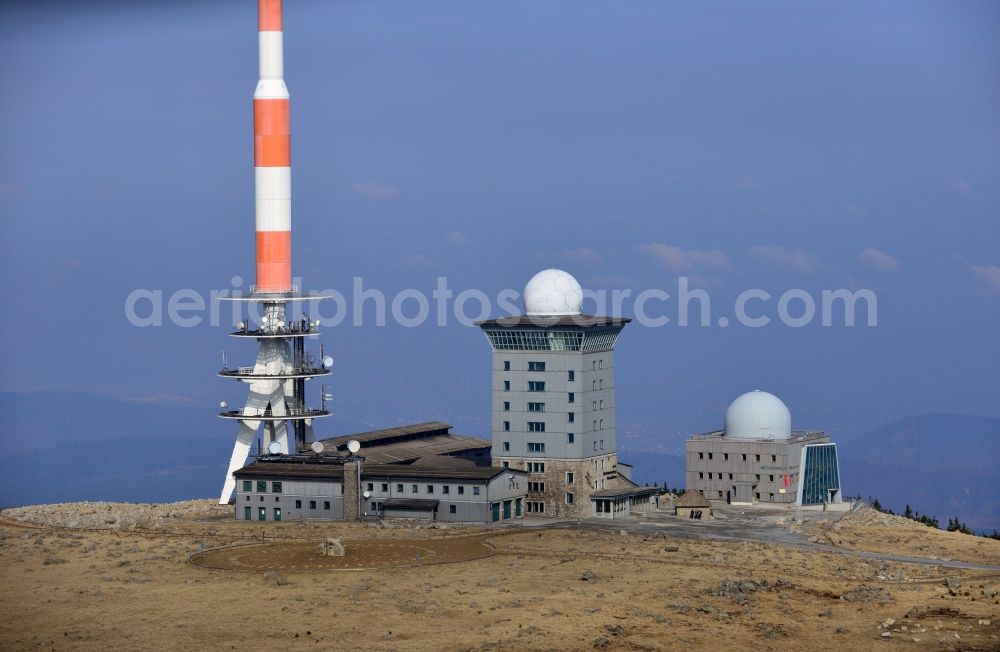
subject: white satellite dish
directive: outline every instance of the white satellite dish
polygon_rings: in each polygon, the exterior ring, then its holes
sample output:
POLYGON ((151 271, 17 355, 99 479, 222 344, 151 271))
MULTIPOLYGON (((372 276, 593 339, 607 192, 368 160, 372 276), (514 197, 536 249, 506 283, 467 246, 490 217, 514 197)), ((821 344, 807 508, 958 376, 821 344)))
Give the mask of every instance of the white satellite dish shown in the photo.
POLYGON ((324 445, 321 441, 316 441, 311 444, 311 448, 314 453, 319 454, 324 451, 324 445))
POLYGON ((360 442, 356 440, 350 440, 347 446, 349 451, 353 454, 356 453, 360 450, 361 446, 360 442))
POLYGON ((325 357, 324 357, 322 362, 324 367, 328 368, 332 367, 333 362, 333 358, 331 356, 327 356, 325 357))
POLYGON ((363 497, 366 499, 370 498, 372 493, 366 490, 363 493, 363 497))
POLYGON ((273 455, 281 454, 281 445, 276 441, 274 441, 269 444, 268 448, 268 452, 273 455))
POLYGON ((228 408, 228 404, 226 401, 222 401, 218 404, 221 409, 225 409, 228 408))
POLYGON ((239 330, 244 330, 248 327, 247 326, 246 322, 240 322, 238 325, 239 330))

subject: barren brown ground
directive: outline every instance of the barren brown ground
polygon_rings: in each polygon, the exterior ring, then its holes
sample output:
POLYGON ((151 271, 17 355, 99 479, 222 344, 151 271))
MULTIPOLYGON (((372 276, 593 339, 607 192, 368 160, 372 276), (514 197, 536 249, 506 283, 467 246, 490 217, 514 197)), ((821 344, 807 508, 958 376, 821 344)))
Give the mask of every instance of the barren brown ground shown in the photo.
MULTIPOLYGON (((888 527, 884 526, 852 523, 849 517, 837 524, 814 524, 807 529, 821 543, 828 543, 853 550, 862 550, 887 554, 937 559, 947 559, 994 565, 1000 565, 1000 541, 953 532, 948 532, 912 522, 898 526, 888 527)), ((904 521, 901 517, 889 517, 894 522, 904 521)))
MULTIPOLYGON (((170 537, 6 527, 0 553, 0 649, 139 649, 148 650, 255 649, 491 650, 670 649, 713 650, 737 646, 744 649, 866 650, 871 649, 1000 650, 997 591, 1000 577, 974 572, 947 572, 963 584, 952 592, 944 585, 944 572, 932 567, 886 564, 852 557, 750 543, 726 543, 577 530, 476 531, 479 538, 459 538, 456 530, 382 530, 342 524, 269 526, 269 537, 283 533, 301 540, 269 543, 274 555, 252 570, 205 570, 188 559, 232 534, 246 534, 246 524, 185 522, 175 528, 188 534, 170 537), (399 559, 428 546, 440 552, 414 561, 443 561, 449 550, 466 550, 481 538, 496 546, 496 555, 468 561, 376 570, 289 570, 288 560, 300 559, 328 535, 345 538, 349 551, 391 544, 399 559), (270 558, 285 570, 263 573, 270 558), (728 580, 752 580, 754 584, 723 584, 728 580), (209 530, 223 538, 203 539, 209 530)), ((264 550, 239 546, 231 551, 264 550)))

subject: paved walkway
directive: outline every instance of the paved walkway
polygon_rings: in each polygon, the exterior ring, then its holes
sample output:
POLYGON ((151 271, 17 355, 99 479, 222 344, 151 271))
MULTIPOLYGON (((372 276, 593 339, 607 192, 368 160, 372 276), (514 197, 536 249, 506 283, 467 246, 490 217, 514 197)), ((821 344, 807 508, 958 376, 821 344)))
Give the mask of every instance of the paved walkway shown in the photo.
MULTIPOLYGON (((656 512, 614 520, 600 519, 589 519, 553 522, 548 520, 533 519, 525 522, 524 527, 569 529, 579 528, 612 532, 624 531, 649 534, 663 532, 676 537, 725 541, 747 541, 788 546, 881 561, 915 564, 953 569, 986 571, 1000 573, 1000 566, 952 560, 934 559, 851 550, 830 545, 810 542, 806 534, 791 531, 785 526, 773 523, 773 516, 788 515, 788 512, 758 512, 751 515, 729 513, 713 519, 696 521, 656 512)), ((843 514, 812 515, 810 520, 831 519, 843 514)))

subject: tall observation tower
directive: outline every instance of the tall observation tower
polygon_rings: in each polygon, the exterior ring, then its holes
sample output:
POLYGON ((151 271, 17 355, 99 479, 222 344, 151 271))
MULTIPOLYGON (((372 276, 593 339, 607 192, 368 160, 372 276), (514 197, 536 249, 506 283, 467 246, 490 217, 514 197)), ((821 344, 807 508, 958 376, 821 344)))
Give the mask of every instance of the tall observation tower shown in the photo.
POLYGON ((634 485, 620 478, 616 449, 614 359, 613 347, 628 319, 582 315, 582 288, 573 276, 561 270, 547 269, 535 275, 524 289, 525 315, 491 320, 479 324, 492 346, 492 464, 529 471, 527 511, 530 515, 561 517, 592 517, 591 497, 598 492, 634 485))
POLYGON ((327 410, 307 407, 305 393, 305 380, 330 374, 331 358, 316 359, 305 349, 305 339, 317 335, 316 325, 303 315, 290 320, 286 314, 290 305, 326 297, 301 293, 292 283, 291 258, 291 187, 289 109, 289 94, 283 78, 283 45, 282 0, 258 0, 259 48, 259 79, 253 98, 256 250, 256 283, 249 294, 225 297, 230 300, 245 301, 260 309, 260 322, 257 327, 246 322, 231 336, 256 339, 260 348, 254 366, 231 369, 225 364, 220 376, 237 379, 249 385, 249 396, 243 409, 223 411, 220 417, 237 421, 239 425, 236 441, 220 498, 220 505, 228 502, 235 486, 233 472, 244 465, 262 423, 262 448, 281 453, 298 450, 312 440, 312 419, 330 415, 327 410), (289 441, 289 426, 295 443, 289 441))

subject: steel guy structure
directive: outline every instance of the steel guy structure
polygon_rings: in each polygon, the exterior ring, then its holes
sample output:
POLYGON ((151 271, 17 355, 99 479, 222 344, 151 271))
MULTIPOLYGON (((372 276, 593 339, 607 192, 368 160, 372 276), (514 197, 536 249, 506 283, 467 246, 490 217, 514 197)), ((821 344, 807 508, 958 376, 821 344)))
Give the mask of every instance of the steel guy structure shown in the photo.
POLYGON ((289 320, 286 315, 289 304, 325 298, 298 292, 292 282, 291 227, 291 181, 289 93, 284 81, 282 0, 258 0, 259 79, 253 97, 256 282, 249 294, 226 297, 231 300, 261 303, 262 317, 258 328, 245 323, 232 336, 243 339, 256 339, 259 347, 255 365, 230 370, 226 364, 218 375, 237 379, 249 385, 249 395, 243 409, 222 411, 219 416, 238 422, 237 437, 220 497, 220 504, 228 503, 235 487, 234 472, 244 465, 262 423, 262 446, 276 452, 287 453, 311 440, 313 419, 330 415, 325 408, 308 407, 305 395, 305 380, 329 374, 332 360, 324 356, 319 364, 305 350, 305 339, 317 335, 316 324, 305 318, 289 320), (290 442, 289 425, 295 442, 290 442))

